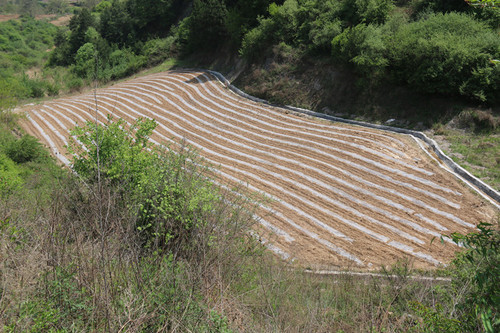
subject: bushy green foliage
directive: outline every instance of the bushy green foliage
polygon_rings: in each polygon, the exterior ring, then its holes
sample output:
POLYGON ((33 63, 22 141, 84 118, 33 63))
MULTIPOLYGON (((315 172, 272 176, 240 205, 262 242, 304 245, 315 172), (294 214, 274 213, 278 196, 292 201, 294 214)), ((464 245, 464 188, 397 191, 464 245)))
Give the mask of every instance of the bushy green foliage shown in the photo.
POLYGON ((324 1, 309 1, 304 4, 299 15, 306 18, 301 19, 301 33, 302 35, 301 40, 305 41, 309 41, 313 50, 321 53, 328 54, 331 47, 331 40, 342 32, 342 21, 340 17, 341 3, 337 1, 324 1))
POLYGON ((225 2, 228 10, 225 25, 228 33, 234 45, 240 47, 243 35, 258 24, 258 17, 266 14, 269 6, 269 5, 275 1, 267 0, 226 0, 225 2))
POLYGON ((354 27, 346 29, 343 33, 339 35, 332 40, 332 52, 334 59, 340 62, 349 63, 353 64, 358 71, 363 74, 370 75, 376 72, 381 72, 388 65, 388 61, 385 57, 386 47, 383 40, 383 34, 381 28, 371 25, 360 24, 354 27))
MULTIPOLYGON (((80 12, 80 13, 72 17, 69 23, 69 28, 71 31, 68 42, 69 43, 69 47, 67 56, 71 59, 76 56, 77 51, 86 43, 86 33, 89 28, 95 25, 95 21, 89 10, 84 7, 80 12)), ((70 59, 68 63, 73 63, 70 59)))
POLYGON ((70 150, 73 155, 73 169, 87 181, 94 183, 102 179, 120 186, 123 193, 131 200, 128 204, 129 209, 135 210, 138 217, 137 230, 144 242, 144 246, 155 251, 189 248, 191 243, 197 243, 197 237, 192 235, 205 227, 204 217, 212 211, 214 202, 219 198, 215 186, 199 172, 205 172, 195 165, 197 158, 193 155, 184 151, 180 153, 157 148, 148 142, 149 137, 156 126, 153 120, 140 119, 129 130, 125 129, 125 123, 121 120, 114 122, 110 117, 106 126, 97 126, 93 123, 88 123, 83 127, 77 127, 72 132, 84 147, 75 142, 70 143, 70 150))
POLYGON ((121 45, 120 46, 132 44, 135 40, 133 33, 132 17, 128 13, 125 2, 121 1, 113 1, 111 5, 103 10, 100 16, 100 21, 99 30, 102 36, 108 43, 121 45))
POLYGON ((36 160, 37 158, 46 155, 42 153, 43 150, 41 145, 35 137, 28 135, 24 135, 19 139, 13 140, 9 142, 6 146, 4 150, 7 156, 12 160, 17 163, 24 163, 36 160))
POLYGON ((454 266, 454 286, 458 289, 463 288, 464 284, 472 284, 472 286, 456 306, 469 315, 463 323, 465 329, 472 331, 479 322, 482 325, 485 331, 489 333, 497 332, 500 327, 500 316, 499 312, 500 308, 500 233, 496 226, 485 223, 478 224, 479 231, 464 235, 457 233, 453 233, 451 237, 453 241, 465 247, 465 251, 459 254, 453 262, 454 266))
POLYGON ((74 71, 79 77, 93 79, 97 71, 97 59, 98 59, 96 51, 94 44, 90 43, 86 43, 80 47, 78 51, 75 56, 75 64, 74 71))
POLYGON ((170 36, 162 39, 152 39, 145 43, 143 53, 147 60, 148 65, 153 65, 158 64, 170 57, 176 52, 175 47, 176 40, 174 36, 170 36))
POLYGON ((347 26, 353 26, 361 23, 370 24, 383 24, 386 20, 390 12, 394 7, 392 0, 343 0, 340 15, 347 26))
POLYGON ((256 58, 262 56, 268 49, 273 43, 275 37, 274 32, 275 28, 275 24, 273 20, 269 18, 260 18, 259 21, 259 25, 255 28, 246 33, 243 39, 240 54, 244 57, 250 60, 257 60, 256 58))
POLYGON ((19 99, 35 97, 36 98, 55 93, 54 85, 48 82, 44 82, 41 77, 30 77, 22 73, 33 67, 42 67, 48 55, 47 50, 54 45, 54 39, 57 29, 52 25, 48 23, 25 17, 19 20, 13 20, 5 22, 0 22, 0 96, 0 107, 5 108, 11 106, 13 99, 19 99))
POLYGON ((284 42, 296 48, 321 53, 330 53, 332 39, 339 35, 344 28, 363 23, 367 25, 373 23, 379 24, 385 22, 393 6, 391 1, 383 0, 368 0, 345 1, 325 0, 316 1, 300 0, 287 0, 281 5, 273 4, 269 6, 269 17, 260 19, 257 27, 247 33, 243 39, 241 52, 243 56, 251 59, 253 55, 261 53, 264 48, 270 49, 274 43, 284 42))
POLYGON ((223 42, 226 35, 225 20, 227 13, 227 9, 223 0, 194 0, 193 5, 193 11, 190 17, 189 26, 190 35, 189 36, 188 50, 195 51, 214 49, 223 42))
POLYGON ((10 193, 17 188, 22 184, 22 180, 19 174, 19 171, 13 161, 9 159, 6 155, 0 152, 0 198, 2 198, 10 193))
POLYGON ((8 110, 14 107, 16 103, 16 99, 15 96, 19 96, 22 89, 19 81, 18 81, 13 78, 0 78, 0 113, 6 112, 8 110))
POLYGON ((77 328, 81 330, 90 329, 89 321, 91 312, 94 308, 91 295, 78 282, 76 278, 76 271, 74 265, 66 267, 55 267, 53 271, 46 272, 37 282, 40 288, 32 298, 21 303, 19 307, 19 318, 2 328, 7 332, 16 332, 20 331, 31 332, 65 332, 67 327, 77 328))
POLYGON ((456 319, 449 318, 443 313, 441 304, 438 304, 433 308, 428 307, 416 301, 410 302, 410 308, 423 320, 417 323, 413 328, 412 326, 411 332, 438 332, 459 333, 464 331, 460 321, 456 319))
POLYGON ((69 12, 69 5, 68 0, 49 0, 47 4, 47 8, 46 9, 48 13, 59 14, 64 14, 69 12))
POLYGON ((169 30, 178 20, 180 15, 186 4, 184 0, 127 0, 127 10, 129 11, 132 21, 128 24, 132 23, 135 32, 140 40, 159 37, 167 37, 169 30))
POLYGON ((242 46, 240 51, 241 55, 248 59, 255 59, 258 54, 261 57, 270 53, 272 46, 283 42, 298 48, 300 39, 299 35, 307 34, 302 30, 298 31, 302 23, 299 19, 303 16, 298 0, 286 0, 281 6, 273 2, 269 7, 269 18, 259 18, 257 27, 248 32, 244 37, 242 42, 242 46))
MULTIPOLYGON (((332 53, 334 62, 342 66, 349 65, 365 78, 378 78, 369 82, 391 81, 398 84, 403 82, 419 92, 438 94, 450 96, 462 95, 472 99, 494 103, 498 100, 497 88, 500 84, 500 65, 497 61, 500 57, 500 36, 489 26, 497 28, 495 15, 500 15, 497 10, 493 16, 488 16, 486 10, 468 10, 464 13, 434 13, 430 11, 415 10, 419 15, 414 15, 414 20, 410 21, 403 10, 393 11, 394 6, 391 0, 347 0, 343 1, 323 0, 319 1, 287 0, 281 5, 272 4, 269 8, 269 16, 258 19, 258 25, 244 35, 240 51, 241 55, 251 61, 260 61, 272 55, 273 47, 283 42, 301 52, 301 58, 310 54, 332 53)), ((440 8, 446 7, 443 1, 440 8)))
POLYGON ((235 254, 243 241, 249 222, 244 208, 223 200, 218 189, 207 179, 208 169, 196 154, 183 150, 169 151, 151 146, 147 139, 156 124, 151 120, 139 120, 131 129, 122 121, 115 123, 110 120, 109 125, 97 127, 90 123, 74 131, 90 150, 75 147, 75 166, 79 171, 78 177, 72 173, 53 173, 48 184, 40 184, 45 170, 41 163, 53 162, 39 158, 16 165, 1 151, 15 146, 23 150, 26 145, 17 141, 34 143, 34 139, 18 139, 0 125, 0 186, 5 179, 4 165, 18 178, 15 196, 9 195, 14 189, 0 190, 0 214, 8 214, 0 216, 1 300, 0 330, 6 332, 129 331, 154 331, 186 329, 196 332, 230 332, 227 319, 206 302, 205 281, 214 281, 214 274, 223 274, 222 268, 230 263, 224 257, 235 254), (37 174, 27 174, 22 170, 37 169, 37 174), (105 215, 99 215, 99 207, 105 207, 105 215), (20 265, 31 266, 31 270, 19 269, 20 265), (29 272, 28 283, 23 272, 29 272))
POLYGON ((137 55, 128 48, 121 48, 123 49, 118 49, 111 52, 107 61, 103 66, 105 66, 104 71, 98 73, 98 78, 103 81, 107 81, 122 78, 131 75, 139 70, 144 67, 144 66, 148 60, 147 56, 137 55))
POLYGON ((141 119, 129 130, 124 129, 125 124, 124 120, 113 121, 110 116, 106 125, 102 126, 89 122, 83 127, 77 127, 70 133, 77 137, 80 143, 70 140, 69 150, 73 156, 73 169, 86 180, 93 182, 97 181, 97 172, 99 171, 103 177, 113 181, 121 181, 128 177, 134 177, 127 182, 133 181, 131 186, 137 185, 140 177, 147 177, 148 159, 153 159, 154 154, 146 149, 154 147, 148 141, 149 136, 156 125, 154 121, 141 119))
POLYGON ((460 94, 483 100, 494 100, 500 80, 500 67, 490 61, 500 58, 500 37, 481 23, 464 14, 450 13, 448 14, 432 14, 428 18, 402 26, 387 41, 388 58, 393 76, 420 91, 445 94, 460 94))

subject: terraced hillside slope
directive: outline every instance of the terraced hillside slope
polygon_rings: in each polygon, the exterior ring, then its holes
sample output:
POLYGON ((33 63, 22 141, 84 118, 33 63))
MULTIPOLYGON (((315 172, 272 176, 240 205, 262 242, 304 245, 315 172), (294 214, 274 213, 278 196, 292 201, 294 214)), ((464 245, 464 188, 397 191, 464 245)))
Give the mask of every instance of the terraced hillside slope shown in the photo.
POLYGON ((220 182, 228 186, 245 183, 251 191, 261 192, 273 199, 267 206, 259 208, 256 232, 272 251, 287 260, 294 258, 301 264, 316 268, 341 267, 368 269, 391 264, 404 257, 410 257, 416 267, 427 268, 447 263, 458 248, 450 242, 440 243, 439 236, 455 232, 469 233, 480 221, 489 221, 496 212, 495 208, 475 194, 418 145, 413 137, 301 116, 279 108, 253 102, 234 94, 208 72, 170 71, 134 79, 97 91, 97 114, 93 93, 60 99, 24 108, 27 118, 22 124, 26 131, 42 140, 62 163, 69 164, 65 148, 71 128, 98 115, 98 121, 104 122, 108 113, 132 123, 138 117, 154 118, 159 124, 151 139, 156 143, 180 142, 184 139, 209 161, 220 168, 220 182))

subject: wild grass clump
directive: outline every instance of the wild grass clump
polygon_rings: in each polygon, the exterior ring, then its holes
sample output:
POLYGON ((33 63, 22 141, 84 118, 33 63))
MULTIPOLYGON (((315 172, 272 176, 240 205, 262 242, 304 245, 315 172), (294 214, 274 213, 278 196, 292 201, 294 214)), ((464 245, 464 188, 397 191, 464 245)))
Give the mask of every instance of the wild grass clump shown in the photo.
POLYGON ((500 117, 495 117, 492 112, 485 111, 481 110, 468 110, 461 112, 458 116, 458 125, 462 128, 469 129, 477 133, 488 133, 495 132, 500 126, 500 117))

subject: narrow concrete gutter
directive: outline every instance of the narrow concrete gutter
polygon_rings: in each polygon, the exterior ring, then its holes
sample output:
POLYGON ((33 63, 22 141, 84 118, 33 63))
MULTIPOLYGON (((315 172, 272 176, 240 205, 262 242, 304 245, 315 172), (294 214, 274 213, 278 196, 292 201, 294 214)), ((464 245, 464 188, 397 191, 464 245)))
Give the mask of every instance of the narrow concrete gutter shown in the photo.
POLYGON ((470 173, 455 162, 442 151, 434 140, 427 137, 424 133, 417 131, 394 127, 341 118, 291 106, 286 106, 276 105, 264 100, 247 94, 231 84, 221 73, 214 71, 208 70, 208 72, 216 77, 220 80, 222 84, 237 94, 252 101, 262 103, 270 106, 282 108, 291 111, 327 120, 355 125, 397 133, 409 135, 422 140, 436 155, 444 164, 452 170, 454 175, 469 185, 477 192, 484 197, 498 209, 500 210, 500 193, 470 173))
POLYGON ((415 281, 420 281, 443 282, 451 282, 452 278, 442 277, 437 277, 419 276, 415 275, 415 276, 410 275, 406 276, 402 276, 390 274, 373 273, 365 272, 339 271, 321 270, 306 270, 303 272, 315 275, 341 276, 352 276, 366 278, 372 277, 373 278, 399 279, 403 278, 415 281))

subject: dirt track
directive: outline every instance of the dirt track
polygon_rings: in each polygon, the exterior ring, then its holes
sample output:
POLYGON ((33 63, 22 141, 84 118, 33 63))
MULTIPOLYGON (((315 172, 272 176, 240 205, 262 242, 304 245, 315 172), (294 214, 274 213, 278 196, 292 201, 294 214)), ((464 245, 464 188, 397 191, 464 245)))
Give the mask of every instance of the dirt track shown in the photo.
MULTIPOLYGON (((156 119, 159 124, 152 138, 157 143, 185 140, 200 151, 207 160, 220 167, 221 180, 230 185, 242 182, 251 190, 261 192, 274 199, 269 206, 259 209, 260 223, 255 230, 273 251, 285 259, 296 258, 299 263, 316 268, 347 267, 368 269, 390 264, 404 257, 410 257, 416 267, 431 267, 448 262, 458 248, 449 242, 442 245, 438 238, 431 244, 433 238, 456 231, 469 233, 479 221, 489 221, 496 211, 428 156, 411 137, 344 124, 328 122, 292 114, 286 111, 249 101, 231 92, 212 76, 203 72, 175 72, 171 71, 139 78, 97 91, 99 120, 104 121, 108 113, 130 122, 142 116, 156 119)), ((30 117, 22 125, 29 133, 41 139, 64 164, 70 163, 64 155, 69 129, 95 117, 94 102, 92 94, 54 100, 24 109, 30 117)))

